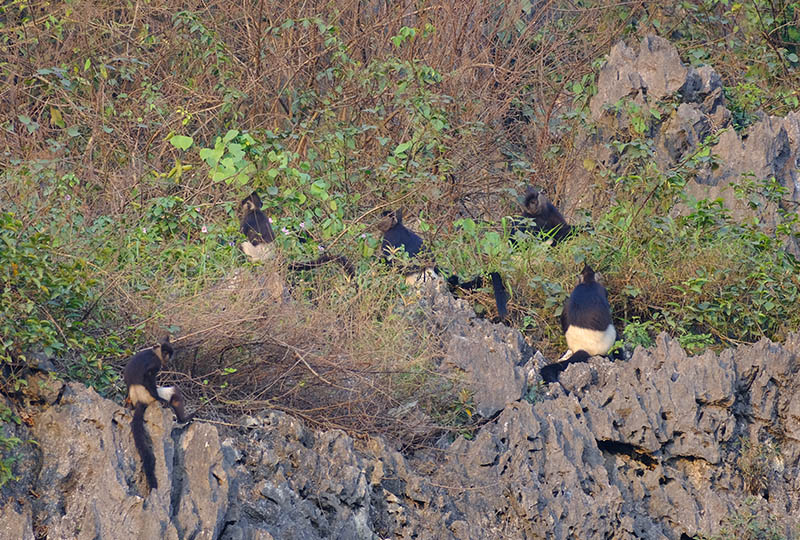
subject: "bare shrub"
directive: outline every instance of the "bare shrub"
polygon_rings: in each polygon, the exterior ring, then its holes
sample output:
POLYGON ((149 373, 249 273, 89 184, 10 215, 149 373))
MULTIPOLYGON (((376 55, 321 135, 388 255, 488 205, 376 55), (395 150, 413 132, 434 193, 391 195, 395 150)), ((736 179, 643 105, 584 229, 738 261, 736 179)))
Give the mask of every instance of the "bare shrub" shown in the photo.
POLYGON ((223 279, 192 296, 174 299, 170 305, 155 306, 166 326, 178 329, 176 363, 165 371, 166 380, 178 383, 194 403, 203 404, 202 416, 240 424, 244 415, 254 415, 266 408, 282 409, 319 426, 334 427, 361 434, 381 432, 409 445, 428 440, 446 426, 432 417, 456 401, 460 387, 433 369, 433 359, 442 352, 437 336, 429 335, 398 314, 394 314, 396 274, 372 274, 370 286, 360 288, 333 274, 339 271, 334 267, 318 270, 310 282, 297 282, 287 296, 281 269, 267 264, 237 269, 223 279))
POLYGON ((763 442, 754 442, 742 437, 739 441, 741 452, 737 462, 746 490, 752 495, 761 495, 768 494, 768 489, 774 474, 782 470, 782 462, 778 445, 773 440, 767 440, 763 442))
MULTIPOLYGON (((440 186, 448 191, 443 205, 433 196, 426 205, 435 216, 451 210, 452 201, 467 203, 473 213, 497 212, 500 189, 529 181, 549 186, 557 201, 570 170, 544 159, 552 143, 571 148, 553 128, 553 115, 571 98, 565 83, 591 71, 591 64, 619 35, 625 25, 609 16, 604 2, 588 9, 549 0, 525 7, 522 2, 499 5, 479 1, 418 3, 347 0, 275 3, 226 0, 208 2, 144 3, 115 6, 85 0, 60 7, 38 1, 6 9, 3 31, 8 38, 0 52, 6 83, 0 91, 0 101, 11 105, 0 141, 16 158, 57 158, 62 167, 76 169, 105 192, 112 180, 113 208, 126 206, 130 183, 119 184, 118 169, 134 171, 125 177, 138 188, 142 171, 168 172, 179 155, 168 142, 170 133, 186 133, 205 146, 230 126, 249 131, 276 130, 298 134, 296 149, 303 157, 320 129, 331 120, 353 126, 372 126, 340 175, 355 183, 347 188, 370 195, 372 191, 353 173, 380 165, 385 153, 375 135, 401 141, 410 128, 408 111, 393 106, 391 91, 371 92, 359 76, 335 79, 343 66, 369 66, 392 58, 430 66, 443 76, 434 91, 449 98, 444 105, 450 120, 447 143, 432 174, 450 180, 440 186), (406 26, 426 35, 397 48, 390 40, 406 26), (529 171, 508 169, 509 161, 528 161, 529 171)), ((641 8, 642 2, 633 2, 626 11, 632 19, 641 8)))

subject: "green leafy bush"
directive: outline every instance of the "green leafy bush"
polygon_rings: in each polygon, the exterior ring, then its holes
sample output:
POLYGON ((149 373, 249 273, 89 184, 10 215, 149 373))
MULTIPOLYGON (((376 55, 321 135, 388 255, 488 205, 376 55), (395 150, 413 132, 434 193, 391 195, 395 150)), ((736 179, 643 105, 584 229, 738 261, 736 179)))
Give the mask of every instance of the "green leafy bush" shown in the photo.
POLYGON ((17 456, 13 454, 13 450, 19 446, 23 441, 17 437, 13 436, 7 436, 5 432, 5 424, 14 423, 18 425, 21 423, 21 419, 9 408, 0 402, 0 489, 8 482, 15 479, 12 467, 17 460, 17 456))
POLYGON ((20 204, 17 208, 0 212, 0 361, 14 368, 36 363, 30 354, 38 350, 48 357, 60 358, 66 363, 68 372, 101 391, 106 391, 116 377, 111 368, 103 359, 120 354, 119 338, 104 325, 101 301, 102 284, 97 277, 96 266, 73 245, 72 226, 67 226, 71 197, 66 196, 60 201, 65 205, 52 205, 34 214, 26 213, 30 207, 20 204))

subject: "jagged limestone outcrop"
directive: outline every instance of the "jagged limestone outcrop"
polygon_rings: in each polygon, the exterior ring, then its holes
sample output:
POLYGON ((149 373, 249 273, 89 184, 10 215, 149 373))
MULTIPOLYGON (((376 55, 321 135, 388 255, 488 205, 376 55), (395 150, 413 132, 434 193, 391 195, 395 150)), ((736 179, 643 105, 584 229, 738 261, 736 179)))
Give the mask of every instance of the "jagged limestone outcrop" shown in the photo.
MULTIPOLYGON (((711 66, 689 67, 682 62, 674 45, 660 36, 647 36, 635 47, 619 42, 612 47, 598 76, 597 93, 590 101, 591 120, 597 124, 596 133, 578 142, 584 163, 600 163, 605 170, 618 170, 620 157, 609 144, 626 131, 630 121, 626 107, 616 108, 621 99, 656 108, 661 101, 673 101, 675 110, 658 118, 648 116, 648 136, 653 140, 656 160, 662 170, 670 170, 685 162, 708 136, 715 134, 720 137, 710 150, 718 159, 715 167, 708 164, 687 181, 686 192, 697 198, 722 198, 734 217, 743 218, 754 215, 748 201, 738 200, 730 184, 744 181, 743 175, 751 175, 756 180, 765 180, 773 177, 788 190, 788 198, 800 203, 800 113, 794 112, 784 117, 760 115, 759 119, 739 134, 733 128, 731 112, 726 108, 721 78, 711 66)), ((566 208, 592 206, 587 196, 596 181, 595 174, 576 163, 575 173, 566 189, 566 208)), ((775 223, 775 205, 763 200, 758 216, 768 224, 775 223)))
POLYGON ((39 495, 23 508, 25 513, 32 511, 35 528, 46 532, 49 538, 217 538, 224 524, 223 518, 227 510, 229 479, 216 428, 200 422, 181 429, 173 423, 171 410, 150 406, 145 416, 147 430, 154 443, 157 477, 162 488, 146 496, 146 486, 141 477, 141 465, 133 443, 130 429, 131 413, 79 384, 65 385, 56 403, 44 409, 36 418, 29 434, 38 443, 39 461, 29 489, 39 495))
MULTIPOLYGON (((198 421, 185 427, 174 425, 170 410, 150 406, 145 418, 155 444, 159 490, 145 497, 141 468, 130 433, 130 412, 77 384, 68 384, 57 402, 42 408, 29 431, 40 447, 34 472, 5 492, 1 505, 5 530, 29 539, 33 530, 47 530, 47 538, 188 538, 259 539, 388 538, 472 539, 495 538, 679 538, 717 531, 729 516, 745 508, 773 517, 776 529, 791 538, 800 522, 800 337, 796 334, 780 345, 765 341, 720 353, 688 358, 673 339, 661 335, 652 349, 637 349, 630 361, 613 363, 600 357, 568 368, 561 376, 564 385, 549 385, 532 403, 516 395, 469 440, 461 438, 432 450, 405 457, 379 437, 357 442, 339 430, 314 432, 287 414, 269 411, 243 421, 247 427, 220 435, 214 425, 198 421)), ((446 329, 444 337, 481 341, 500 351, 499 363, 518 345, 502 350, 509 329, 492 328, 434 287, 420 294, 430 321, 446 329)), ((520 353, 516 367, 532 374, 545 359, 520 353)), ((467 346, 459 362, 469 373, 471 358, 480 365, 483 355, 476 343, 474 356, 467 346)), ((481 378, 507 378, 507 371, 482 372, 481 378)), ((504 388, 504 384, 483 380, 483 386, 504 388)))

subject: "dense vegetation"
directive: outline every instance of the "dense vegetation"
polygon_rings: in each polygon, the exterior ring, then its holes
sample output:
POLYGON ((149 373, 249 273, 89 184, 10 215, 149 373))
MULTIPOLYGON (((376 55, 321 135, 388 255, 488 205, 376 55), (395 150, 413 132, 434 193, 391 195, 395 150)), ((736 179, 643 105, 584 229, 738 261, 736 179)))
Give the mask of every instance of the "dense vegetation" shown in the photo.
MULTIPOLYGON (((531 182, 558 198, 580 158, 573 136, 592 129, 586 110, 600 62, 614 42, 655 33, 675 42, 685 62, 712 64, 721 75, 737 129, 745 129, 759 110, 781 115, 798 108, 798 3, 785 1, 561 2, 366 3, 344 0, 329 2, 223 2, 131 3, 118 7, 84 1, 57 3, 12 1, 0 8, 2 189, 0 193, 0 355, 6 392, 18 391, 18 373, 43 355, 57 358, 60 371, 109 395, 119 392, 118 368, 130 352, 170 332, 183 349, 172 374, 210 417, 280 407, 311 421, 355 431, 388 433, 413 444, 420 427, 395 421, 389 412, 414 399, 425 414, 424 427, 461 426, 471 418, 469 391, 437 371, 438 337, 397 308, 405 285, 375 260, 379 237, 373 226, 381 210, 402 206, 442 266, 467 277, 491 269, 504 273, 512 290, 512 321, 536 347, 555 358, 565 346, 556 319, 583 260, 604 271, 618 328, 627 345, 647 344, 661 330, 673 334, 691 353, 769 337, 777 340, 800 327, 798 262, 781 248, 797 231, 797 213, 784 210, 775 232, 754 221, 736 223, 718 201, 689 201, 681 189, 695 169, 714 159, 705 145, 675 171, 656 168, 647 136, 648 114, 669 113, 672 103, 642 113, 616 143, 626 148, 624 173, 597 173, 598 189, 610 194, 606 208, 590 208, 576 217, 586 232, 553 249, 532 238, 512 248, 506 216, 518 213, 517 196, 531 182), (262 193, 284 256, 305 260, 325 249, 346 254, 359 268, 353 284, 335 266, 291 277, 290 303, 263 293, 265 266, 248 264, 238 248, 237 202, 255 188, 262 193), (678 200, 691 206, 688 214, 676 218, 668 211, 678 200)), ((754 192, 779 203, 785 193, 773 180, 744 177, 738 189, 745 201, 754 192)), ((481 312, 493 309, 488 294, 471 297, 481 312)))

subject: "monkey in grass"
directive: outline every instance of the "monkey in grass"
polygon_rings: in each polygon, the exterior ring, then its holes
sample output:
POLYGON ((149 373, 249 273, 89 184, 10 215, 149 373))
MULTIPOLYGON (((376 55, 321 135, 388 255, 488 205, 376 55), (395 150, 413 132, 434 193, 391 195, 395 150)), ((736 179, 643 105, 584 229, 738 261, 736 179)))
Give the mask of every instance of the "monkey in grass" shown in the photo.
POLYGON ((515 220, 512 229, 512 242, 516 231, 526 232, 532 234, 543 234, 549 237, 552 247, 566 239, 574 232, 574 228, 568 224, 563 216, 542 191, 529 187, 526 191, 524 202, 523 220, 515 220))
MULTIPOLYGON (((377 227, 383 234, 381 250, 384 259, 391 265, 391 256, 393 252, 402 248, 410 258, 415 258, 424 250, 423 239, 405 226, 402 221, 402 209, 394 211, 384 211, 377 227)), ((499 319, 504 320, 508 313, 507 306, 509 296, 501 277, 498 272, 489 272, 491 280, 499 319)), ((406 283, 415 282, 426 277, 429 272, 439 275, 443 273, 434 265, 413 265, 406 274, 406 283)), ((483 287, 483 277, 479 276, 467 282, 462 282, 457 276, 453 275, 446 279, 451 291, 457 287, 468 290, 483 287)))
MULTIPOLYGON (((273 242, 275 238, 269 219, 262 210, 263 204, 258 194, 254 191, 243 200, 240 205, 240 230, 248 239, 240 245, 242 250, 251 260, 267 260, 275 258, 273 242)), ((314 269, 330 262, 335 262, 341 266, 349 277, 353 277, 355 273, 354 267, 345 256, 325 254, 314 260, 307 262, 293 262, 288 265, 289 269, 294 271, 314 269)))

